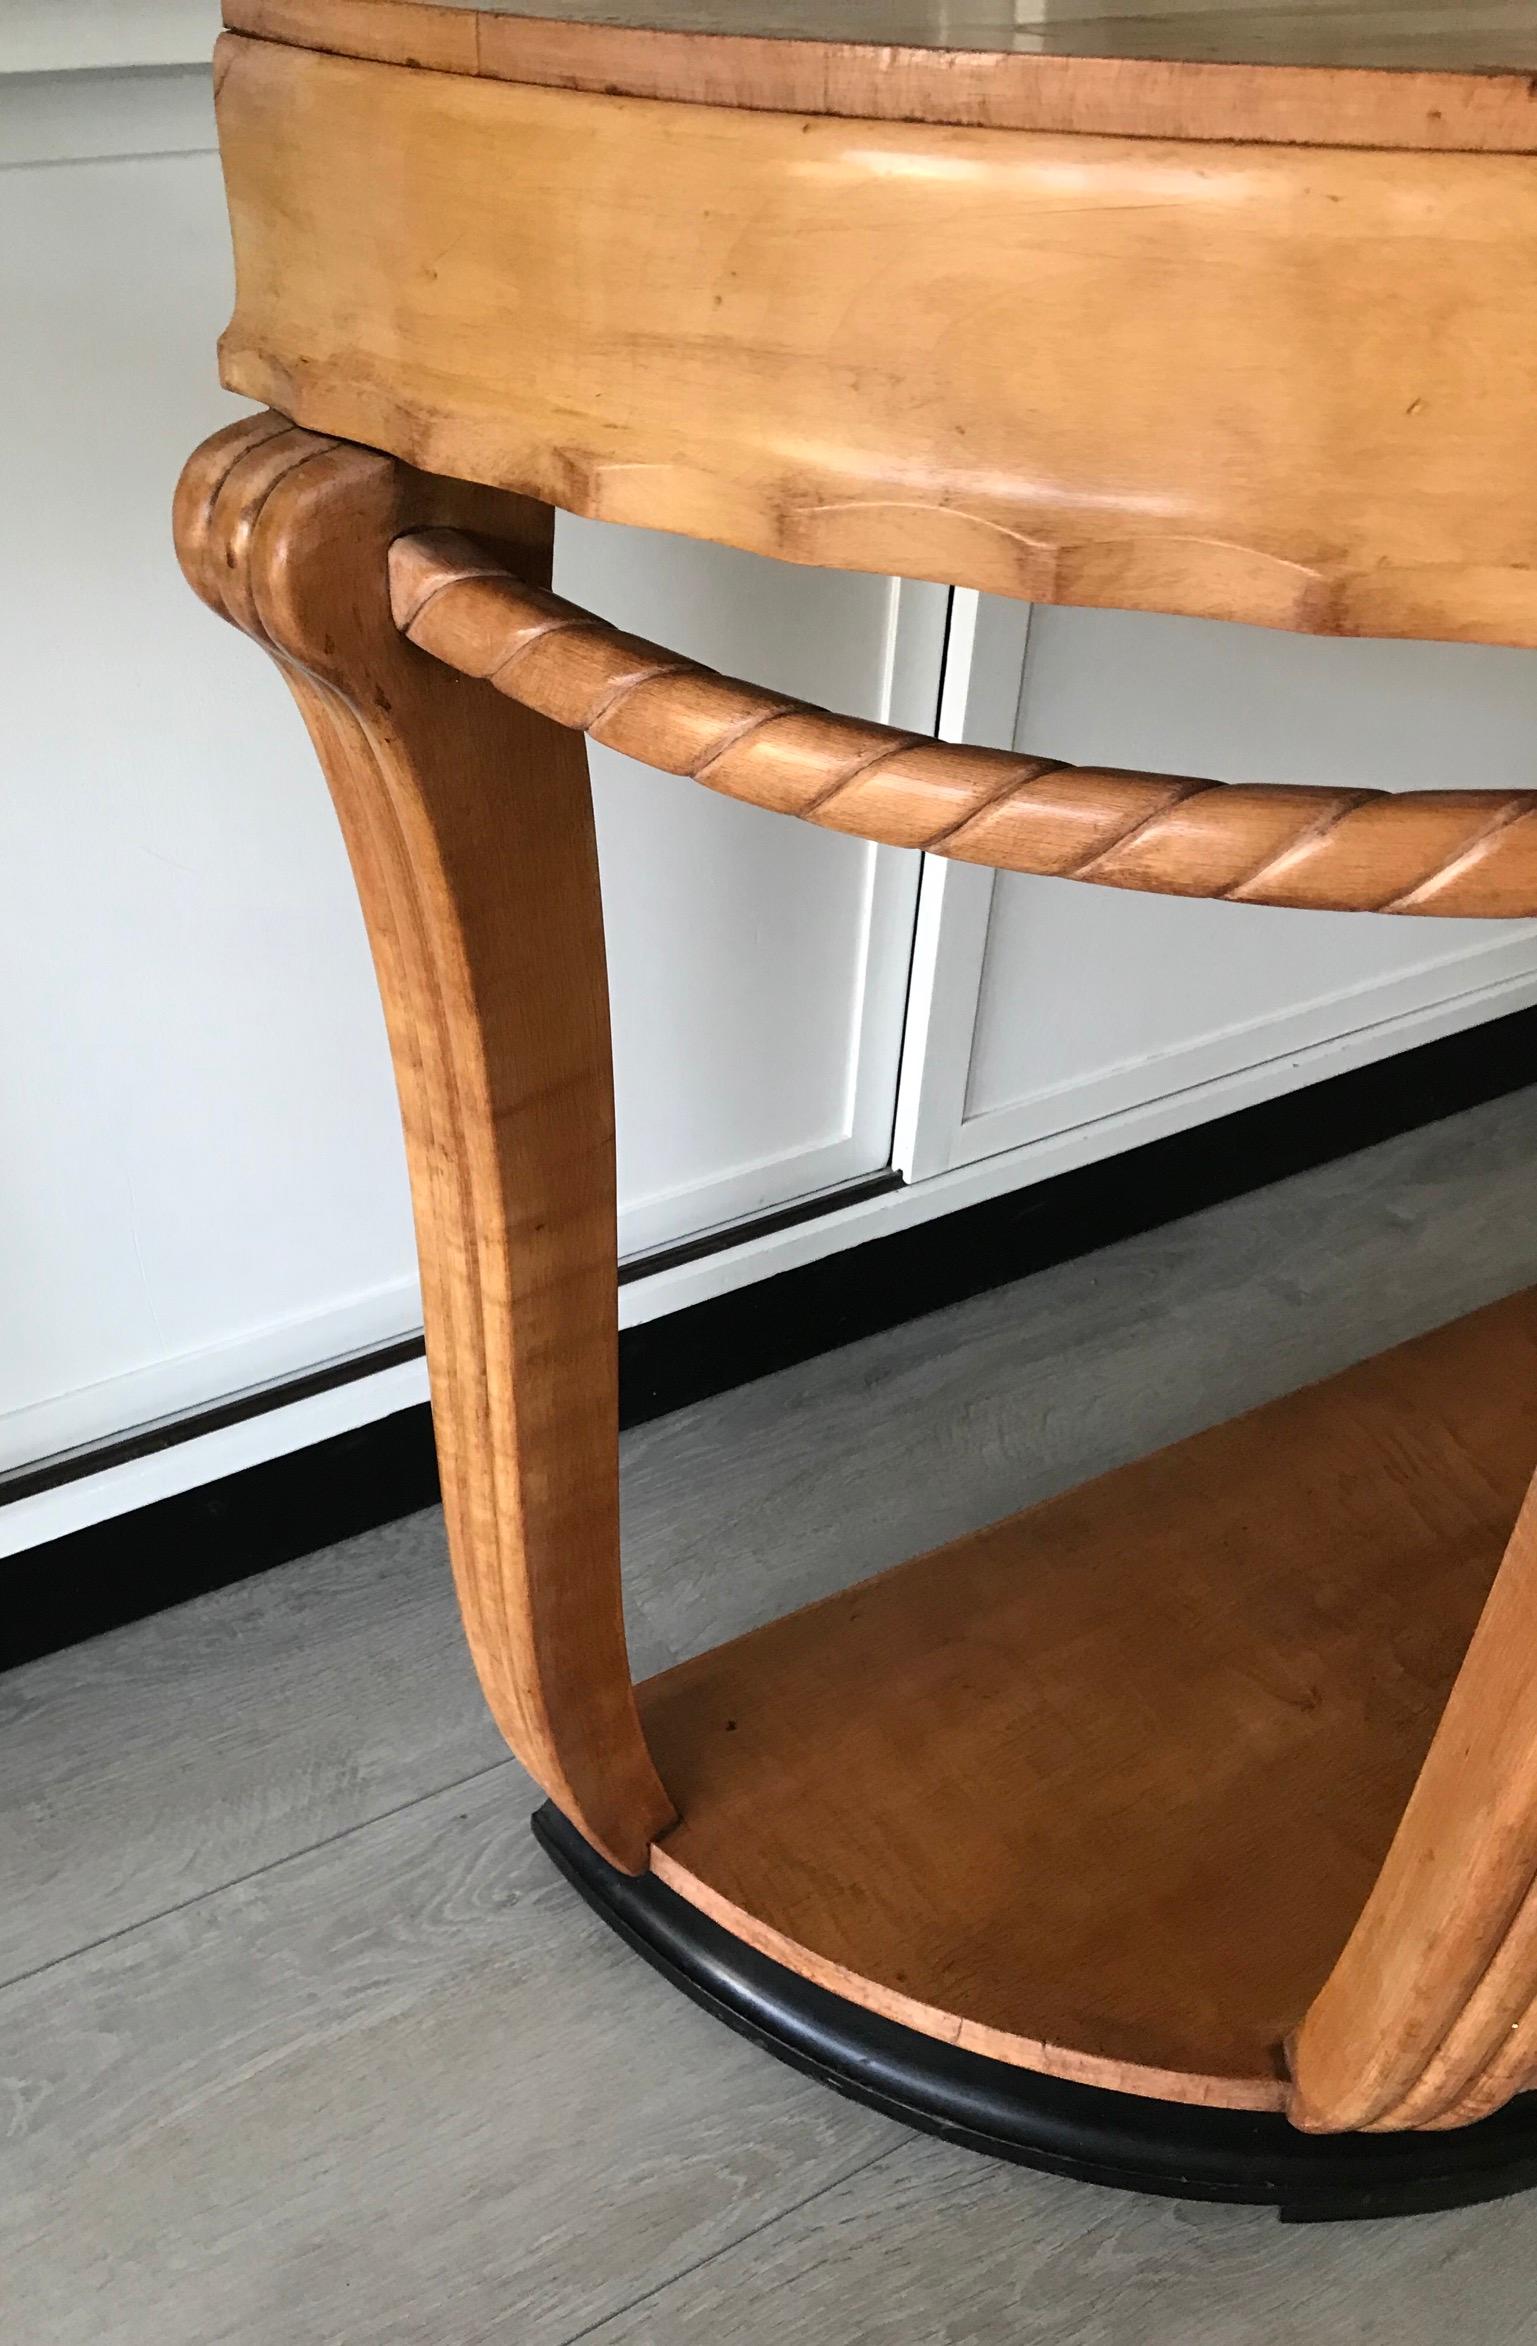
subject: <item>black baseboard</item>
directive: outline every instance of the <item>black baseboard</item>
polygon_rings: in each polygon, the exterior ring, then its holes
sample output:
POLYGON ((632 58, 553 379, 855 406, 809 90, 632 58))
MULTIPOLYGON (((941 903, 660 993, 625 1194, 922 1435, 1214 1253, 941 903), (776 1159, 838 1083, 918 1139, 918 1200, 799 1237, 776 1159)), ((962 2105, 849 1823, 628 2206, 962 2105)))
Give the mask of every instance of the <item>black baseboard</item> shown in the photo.
MULTIPOLYGON (((622 1333, 620 1344, 621 1423, 631 1426, 1061 1262, 1523 1087, 1537 1072, 1537 1008, 1450 1036, 1005 1196, 878 1239, 622 1333)), ((0 1567, 0 1667, 14 1666, 431 1505, 439 1495, 428 1408, 424 1404, 26 1551, 0 1567)), ((263 1398, 269 1408, 300 1397, 286 1385, 263 1398)), ((200 1416, 176 1430, 179 1439, 213 1429, 200 1416)), ((78 1459, 58 1479, 79 1475, 78 1459)), ((208 1418, 224 1423, 230 1404, 208 1418)))

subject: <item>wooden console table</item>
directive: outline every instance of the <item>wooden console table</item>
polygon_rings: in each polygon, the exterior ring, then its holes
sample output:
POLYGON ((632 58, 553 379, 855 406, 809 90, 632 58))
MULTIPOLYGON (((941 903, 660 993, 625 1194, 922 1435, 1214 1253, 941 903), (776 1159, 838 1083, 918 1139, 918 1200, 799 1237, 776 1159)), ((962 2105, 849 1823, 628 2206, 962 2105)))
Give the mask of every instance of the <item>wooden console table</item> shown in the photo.
POLYGON ((1308 631, 1537 644, 1537 11, 1525 6, 1005 5, 987 0, 544 0, 549 14, 424 0, 227 0, 218 107, 240 285, 222 373, 268 409, 199 450, 179 489, 178 546, 196 590, 279 660, 308 720, 352 855, 388 1015, 412 1168, 444 1493, 461 1604, 489 1704, 550 1801, 538 1829, 595 1907, 681 1985, 770 2046, 884 2107, 1009 2156, 1149 2188, 1271 2201, 1296 2214, 1374 2213, 1478 2198, 1537 2177, 1537 1501, 1537 1296, 1520 1296, 632 1687, 619 1608, 612 1109, 604 955, 582 733, 735 797, 872 839, 1070 881, 1337 911, 1504 917, 1537 913, 1537 792, 1486 791, 1471 770, 1431 794, 1245 786, 947 746, 785 701, 619 633, 548 593, 552 506, 834 567, 924 577, 1039 600, 1201 614, 1308 631))

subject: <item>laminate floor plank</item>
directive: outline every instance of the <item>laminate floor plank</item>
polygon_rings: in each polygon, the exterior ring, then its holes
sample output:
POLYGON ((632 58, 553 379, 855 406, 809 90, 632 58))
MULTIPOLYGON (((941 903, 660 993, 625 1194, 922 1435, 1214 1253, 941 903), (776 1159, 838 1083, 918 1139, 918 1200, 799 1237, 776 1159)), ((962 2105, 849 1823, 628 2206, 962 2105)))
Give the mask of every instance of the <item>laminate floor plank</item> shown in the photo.
POLYGON ((505 1747, 482 1702, 457 1623, 439 1513, 434 1509, 0 1676, 0 1980, 12 1979, 506 1758, 505 1747))
POLYGON ((1530 2346, 1537 2332, 1532 2276, 1533 2202, 1519 2198, 1447 2214, 1355 2224, 1282 2225, 1270 2211, 1162 2201, 1012 2169, 947 2145, 916 2139, 650 2298, 590 2330, 582 2346, 927 2346, 1450 2346, 1530 2346))
POLYGON ((1 1991, 0 2336, 28 2346, 556 2346, 901 2142, 899 2129, 768 2061, 668 1989, 597 1925, 530 1842, 524 1781, 505 1764, 1 1991))

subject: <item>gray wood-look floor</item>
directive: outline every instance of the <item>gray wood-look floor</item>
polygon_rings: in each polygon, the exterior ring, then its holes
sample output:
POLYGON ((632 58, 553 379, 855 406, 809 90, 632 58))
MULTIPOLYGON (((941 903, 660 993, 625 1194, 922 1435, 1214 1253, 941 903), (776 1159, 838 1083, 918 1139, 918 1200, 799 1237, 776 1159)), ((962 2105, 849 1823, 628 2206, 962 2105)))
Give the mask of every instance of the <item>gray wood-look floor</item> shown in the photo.
MULTIPOLYGON (((921 2140, 793 2075, 696 2012, 606 1935, 529 1844, 530 1789, 487 1721, 460 1645, 436 1515, 421 1516, 0 1679, 0 2339, 13 2346, 703 2346, 1277 2346, 1537 2342, 1537 2200, 1384 2225, 1288 2230, 1260 2212, 1173 2205, 1049 2180, 921 2140)), ((626 1520, 636 1664, 641 1671, 1537 1279, 1537 1091, 1483 1109, 791 1371, 639 1431, 626 1442, 626 1520)))

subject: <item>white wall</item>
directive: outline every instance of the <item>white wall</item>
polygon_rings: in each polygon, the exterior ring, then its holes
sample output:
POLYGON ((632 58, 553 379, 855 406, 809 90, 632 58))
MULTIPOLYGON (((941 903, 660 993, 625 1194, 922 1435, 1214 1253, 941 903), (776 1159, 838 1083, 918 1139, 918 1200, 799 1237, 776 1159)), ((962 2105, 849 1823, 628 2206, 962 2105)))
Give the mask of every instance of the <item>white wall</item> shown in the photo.
POLYGON ((228 299, 228 257, 203 73, 0 82, 0 156, 45 154, 0 177, 0 412, 7 455, 6 786, 0 801, 0 963, 9 1013, 0 1023, 0 1088, 8 1140, 0 1155, 0 1462, 25 1460, 396 1333, 415 1315, 406 1196, 383 1033, 349 874, 299 723, 276 673, 191 599, 169 549, 169 500, 180 464, 196 441, 240 410, 218 390, 209 357, 228 299))
POLYGON ((220 22, 219 0, 7 0, 0 21, 0 73, 40 73, 112 68, 205 64, 218 33, 220 22))

